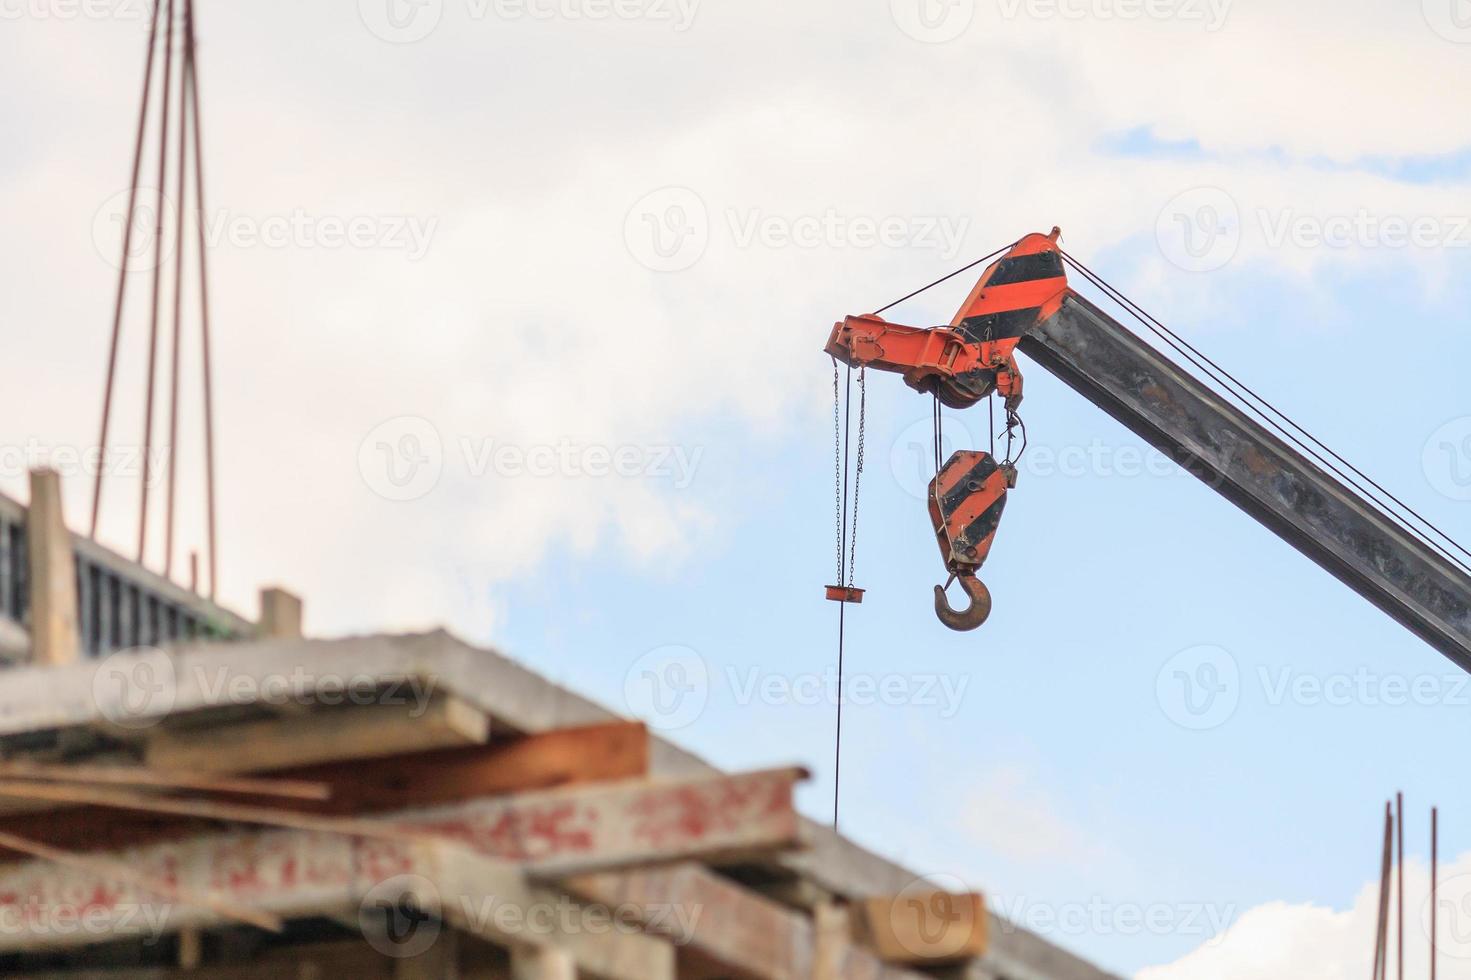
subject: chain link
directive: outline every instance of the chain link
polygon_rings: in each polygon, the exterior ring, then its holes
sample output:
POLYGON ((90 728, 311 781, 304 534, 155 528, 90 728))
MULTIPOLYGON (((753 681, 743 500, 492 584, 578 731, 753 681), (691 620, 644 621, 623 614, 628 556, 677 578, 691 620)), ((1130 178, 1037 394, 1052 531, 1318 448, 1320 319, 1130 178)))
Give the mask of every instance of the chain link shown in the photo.
POLYGON ((835 544, 837 579, 836 584, 841 585, 843 572, 842 534, 843 512, 842 489, 842 446, 840 417, 839 370, 837 361, 834 357, 833 365, 834 422, 835 444, 835 544))
POLYGON ((858 380, 860 395, 860 416, 853 493, 853 513, 849 541, 850 548, 848 576, 848 587, 854 586, 854 571, 856 563, 856 542, 858 526, 859 500, 859 488, 864 467, 865 449, 866 409, 866 368, 860 368, 858 380))

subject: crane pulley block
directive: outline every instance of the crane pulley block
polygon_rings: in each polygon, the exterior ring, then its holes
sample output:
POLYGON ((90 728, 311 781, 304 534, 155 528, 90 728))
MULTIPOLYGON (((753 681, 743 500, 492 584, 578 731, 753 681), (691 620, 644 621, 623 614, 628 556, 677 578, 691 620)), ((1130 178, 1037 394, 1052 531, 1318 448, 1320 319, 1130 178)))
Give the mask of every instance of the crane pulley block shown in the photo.
POLYGON ((979 627, 989 615, 991 607, 990 592, 975 574, 989 555, 1006 502, 1007 491, 1016 486, 1017 470, 1012 464, 999 462, 988 452, 976 450, 956 451, 930 483, 928 491, 929 511, 944 562, 953 580, 958 580, 971 600, 970 607, 961 611, 952 610, 945 597, 945 587, 935 586, 936 613, 945 625, 958 630, 969 630, 979 627))

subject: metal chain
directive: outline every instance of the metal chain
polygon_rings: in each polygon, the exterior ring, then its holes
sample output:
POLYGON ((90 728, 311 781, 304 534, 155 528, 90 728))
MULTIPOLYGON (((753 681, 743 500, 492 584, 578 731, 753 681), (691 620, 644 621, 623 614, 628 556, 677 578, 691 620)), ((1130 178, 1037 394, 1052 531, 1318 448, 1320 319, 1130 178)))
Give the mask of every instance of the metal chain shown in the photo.
POLYGON ((842 527, 843 521, 842 480, 842 448, 840 414, 839 373, 838 362, 833 357, 834 430, 835 434, 835 545, 837 577, 836 584, 842 585, 843 565, 843 554, 842 527))
POLYGON ((866 368, 860 368, 858 379, 860 394, 860 407, 859 428, 853 491, 853 502, 852 521, 849 540, 850 550, 849 559, 848 586, 852 587, 854 583, 854 571, 856 563, 856 543, 858 524, 860 482, 864 467, 866 415, 866 368))

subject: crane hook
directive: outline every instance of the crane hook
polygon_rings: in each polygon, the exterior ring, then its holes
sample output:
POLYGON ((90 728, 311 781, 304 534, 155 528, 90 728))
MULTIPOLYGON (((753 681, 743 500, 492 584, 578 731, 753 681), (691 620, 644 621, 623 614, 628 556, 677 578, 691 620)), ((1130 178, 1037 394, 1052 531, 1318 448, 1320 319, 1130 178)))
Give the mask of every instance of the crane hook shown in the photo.
POLYGON ((992 609, 992 597, 986 585, 973 575, 962 573, 955 576, 971 601, 966 609, 958 611, 950 607, 944 586, 935 585, 935 605, 936 613, 941 622, 952 630, 969 631, 980 627, 988 618, 992 609))

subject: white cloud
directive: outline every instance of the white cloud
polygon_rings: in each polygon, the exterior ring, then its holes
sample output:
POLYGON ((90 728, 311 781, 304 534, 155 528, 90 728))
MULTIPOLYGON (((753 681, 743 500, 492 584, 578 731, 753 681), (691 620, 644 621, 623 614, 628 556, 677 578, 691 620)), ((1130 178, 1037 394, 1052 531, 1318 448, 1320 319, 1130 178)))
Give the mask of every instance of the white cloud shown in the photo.
MULTIPOLYGON (((364 628, 437 616, 478 637, 499 617, 422 598, 455 586, 450 568, 472 566, 492 584, 527 573, 552 555, 606 552, 642 569, 680 562, 749 514, 740 509, 742 471, 731 447, 699 446, 696 431, 715 418, 758 436, 779 436, 823 409, 821 340, 833 318, 886 300, 960 262, 919 239, 923 222, 944 219, 965 230, 963 258, 1058 221, 1079 253, 1141 243, 1150 257, 1160 209, 1182 190, 1223 187, 1244 217, 1236 273, 1254 264, 1301 278, 1327 267, 1381 260, 1382 249, 1270 246, 1257 212, 1302 214, 1318 224, 1344 214, 1455 216, 1466 199, 1465 186, 1411 186, 1355 170, 1327 173, 1305 160, 1441 153, 1471 143, 1471 123, 1457 104, 1462 54, 1402 2, 1232 3, 1218 32, 1183 21, 1076 20, 1031 13, 1002 20, 990 3, 954 42, 926 45, 901 32, 884 3, 702 3, 686 32, 656 22, 497 20, 485 5, 446 0, 441 25, 418 44, 388 45, 365 29, 354 4, 304 5, 279 1, 202 11, 204 92, 212 206, 259 223, 279 216, 419 218, 434 228, 421 260, 395 248, 221 246, 213 250, 226 597, 248 607, 254 582, 281 577, 309 595, 315 629, 364 628), (489 477, 468 472, 459 440, 520 446, 680 446, 705 453, 694 482, 679 489, 666 480, 489 477), (357 446, 377 424, 402 414, 430 419, 444 438, 444 476, 429 496, 404 504, 375 498, 357 468, 357 446), (666 185, 690 188, 703 204, 708 246, 688 270, 651 272, 623 235, 632 204, 666 185), (1119 159, 1100 149, 1106 136, 1137 127, 1202 143, 1206 159, 1119 159), (835 213, 846 225, 835 242, 745 245, 739 229, 754 216, 787 230, 835 213), (906 231, 894 248, 870 244, 852 224, 896 219, 906 231)), ((14 233, 0 239, 0 295, 5 296, 5 372, 26 364, 25 382, 0 384, 0 444, 93 442, 113 271, 93 240, 95 211, 123 185, 143 36, 137 23, 26 18, 7 23, 0 45, 0 82, 23 96, 0 110, 8 134, 0 207, 14 233)), ((1200 280, 1154 257, 1116 277, 1201 303, 1231 279, 1200 280)), ((134 285, 117 439, 138 430, 143 276, 134 285)), ((131 541, 134 504, 119 486, 104 525, 112 541, 131 541)), ((87 503, 78 480, 67 497, 75 521, 87 503)), ((186 493, 184 516, 197 528, 198 504, 186 493)))
MULTIPOLYGON (((1378 881, 1365 884, 1349 909, 1334 910, 1311 904, 1269 903, 1245 911, 1227 931, 1176 962, 1139 971, 1135 980, 1237 980, 1243 976, 1259 980, 1354 980, 1371 974, 1378 903, 1378 881)), ((1471 979, 1471 857, 1471 852, 1441 866, 1437 916, 1438 976, 1451 980, 1471 979)), ((1420 862, 1405 862, 1405 976, 1428 977, 1430 917, 1428 867, 1420 862)), ((1399 936, 1393 904, 1390 917, 1391 976, 1399 936)))
POLYGON ((960 810, 961 829, 984 853, 1035 866, 1039 863, 1058 865, 1093 864, 1109 853, 1103 843, 1082 826, 1065 817, 1049 793, 1020 767, 1008 766, 995 769, 981 775, 970 788, 966 804, 960 810))

